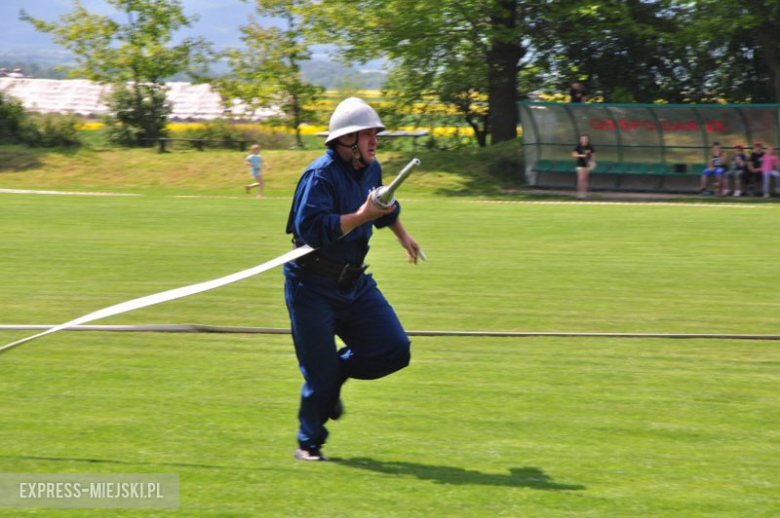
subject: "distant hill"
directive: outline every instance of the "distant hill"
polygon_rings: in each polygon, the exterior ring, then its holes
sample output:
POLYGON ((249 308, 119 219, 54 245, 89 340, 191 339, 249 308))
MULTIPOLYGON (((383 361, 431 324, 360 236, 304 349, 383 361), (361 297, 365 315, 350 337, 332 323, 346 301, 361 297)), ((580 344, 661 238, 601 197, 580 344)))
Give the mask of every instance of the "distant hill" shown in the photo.
POLYGON ((321 61, 309 61, 302 64, 301 71, 304 79, 311 83, 320 85, 328 89, 369 89, 373 90, 380 89, 384 86, 386 75, 383 71, 366 69, 362 70, 336 63, 321 61))
MULTIPOLYGON (((308 82, 322 86, 329 90, 336 89, 352 89, 357 90, 366 89, 375 90, 383 88, 386 77, 385 71, 368 69, 360 70, 353 67, 348 67, 341 64, 317 60, 302 63, 302 75, 308 82)), ((34 56, 28 56, 25 61, 4 59, 0 55, 0 68, 6 68, 10 70, 20 68, 27 77, 46 79, 63 79, 67 77, 68 71, 67 65, 62 65, 63 69, 57 64, 53 64, 50 60, 38 59, 34 56)), ((169 81, 188 81, 191 79, 185 74, 179 74, 169 79, 169 81)))
MULTIPOLYGON (((0 67, 12 69, 21 67, 26 75, 37 78, 58 79, 65 77, 66 72, 56 71, 55 66, 74 66, 74 59, 71 53, 54 43, 50 35, 36 31, 32 25, 19 19, 19 11, 25 8, 31 15, 50 21, 73 9, 72 0, 0 0, 0 67)), ((254 16, 254 2, 220 2, 209 0, 181 0, 185 13, 199 17, 192 27, 182 29, 176 37, 200 36, 213 43, 215 49, 242 46, 239 27, 254 18, 266 25, 274 25, 280 23, 278 19, 254 16)), ((315 60, 303 64, 302 71, 305 79, 330 89, 351 88, 379 89, 384 83, 384 72, 376 70, 382 63, 377 61, 358 68, 330 62, 333 45, 316 45, 311 48, 315 60)), ((89 11, 104 15, 117 16, 116 11, 103 0, 81 0, 89 11)), ((182 74, 168 79, 172 81, 190 81, 189 77, 182 74)), ((224 72, 226 67, 217 63, 214 68, 217 73, 224 72)))
POLYGON ((5 68, 9 70, 21 69, 26 76, 35 78, 52 79, 65 79, 67 76, 67 71, 57 69, 53 66, 44 64, 18 61, 0 60, 0 68, 5 68))

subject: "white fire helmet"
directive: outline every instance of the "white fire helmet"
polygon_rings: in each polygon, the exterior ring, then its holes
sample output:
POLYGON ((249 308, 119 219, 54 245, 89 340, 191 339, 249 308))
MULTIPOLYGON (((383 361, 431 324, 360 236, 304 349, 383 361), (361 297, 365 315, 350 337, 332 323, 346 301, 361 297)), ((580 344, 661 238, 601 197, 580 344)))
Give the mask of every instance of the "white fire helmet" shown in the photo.
POLYGON ((325 146, 342 136, 357 132, 362 130, 375 128, 382 132, 385 128, 375 110, 362 99, 354 97, 350 97, 341 101, 334 111, 330 119, 329 128, 329 134, 325 142, 325 146))

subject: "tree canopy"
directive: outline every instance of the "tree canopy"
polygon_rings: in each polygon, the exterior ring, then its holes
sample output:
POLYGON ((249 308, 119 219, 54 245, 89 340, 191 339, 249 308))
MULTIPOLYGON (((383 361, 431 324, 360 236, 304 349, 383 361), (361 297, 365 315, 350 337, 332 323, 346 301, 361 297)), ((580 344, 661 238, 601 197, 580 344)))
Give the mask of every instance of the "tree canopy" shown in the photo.
POLYGON ((179 29, 189 26, 195 19, 185 15, 180 2, 176 0, 106 0, 118 13, 117 18, 91 13, 77 0, 72 11, 62 16, 55 22, 44 21, 22 10, 21 18, 31 23, 38 30, 52 35, 55 42, 72 51, 77 61, 77 67, 71 71, 70 76, 85 77, 94 81, 114 84, 114 93, 109 102, 119 124, 114 134, 117 140, 129 144, 137 144, 164 135, 166 120, 171 108, 165 100, 164 83, 166 78, 204 63, 208 45, 201 38, 186 38, 174 45, 173 36, 179 29))
POLYGON ((363 62, 378 57, 386 57, 392 65, 390 85, 396 97, 405 103, 423 102, 432 98, 456 108, 481 137, 490 132, 493 144, 516 137, 517 113, 514 104, 517 99, 517 77, 529 44, 523 35, 533 25, 543 1, 483 0, 433 0, 422 2, 411 0, 335 0, 326 2, 308 2, 302 13, 319 42, 338 41, 345 60, 363 62))
MULTIPOLYGON (((296 128, 312 114, 306 111, 321 90, 301 78, 301 64, 309 60, 311 43, 334 44, 345 63, 366 62, 380 57, 388 61, 388 80, 385 86, 395 111, 404 114, 435 103, 456 114, 473 129, 481 145, 515 139, 517 123, 516 101, 538 91, 565 91, 573 80, 583 81, 592 97, 615 102, 780 102, 780 3, 775 0, 590 0, 581 3, 552 0, 254 0, 257 14, 278 19, 280 23, 267 27, 254 20, 239 28, 244 48, 224 51, 232 73, 213 82, 227 97, 239 97, 251 106, 275 105, 285 113, 285 123, 296 128)), ((160 95, 164 79, 205 63, 206 42, 192 37, 174 44, 173 33, 191 23, 177 0, 106 0, 124 19, 91 14, 76 0, 73 11, 50 23, 23 13, 22 17, 75 53, 79 66, 72 74, 103 82, 132 83, 136 89, 115 99, 132 111, 146 104, 154 117, 164 118, 165 107, 160 95)), ((157 132, 151 124, 144 134, 157 132)))
MULTIPOLYGON (((681 0, 679 5, 690 21, 690 27, 706 37, 706 43, 692 58, 713 64, 704 78, 704 88, 721 93, 731 100, 743 102, 780 102, 780 3, 775 0, 681 0)), ((689 42, 694 42, 695 35, 691 33, 685 39, 689 42)))
POLYGON ((295 0, 256 0, 256 11, 258 15, 276 17, 284 22, 285 28, 264 26, 254 19, 240 29, 244 49, 228 49, 224 54, 228 59, 231 69, 229 74, 211 81, 226 99, 240 99, 252 108, 271 105, 278 107, 283 115, 282 122, 295 131, 297 146, 303 146, 299 126, 314 113, 308 108, 312 102, 324 89, 304 81, 301 74, 301 62, 310 57, 307 35, 301 26, 300 16, 296 10, 300 3, 295 0))

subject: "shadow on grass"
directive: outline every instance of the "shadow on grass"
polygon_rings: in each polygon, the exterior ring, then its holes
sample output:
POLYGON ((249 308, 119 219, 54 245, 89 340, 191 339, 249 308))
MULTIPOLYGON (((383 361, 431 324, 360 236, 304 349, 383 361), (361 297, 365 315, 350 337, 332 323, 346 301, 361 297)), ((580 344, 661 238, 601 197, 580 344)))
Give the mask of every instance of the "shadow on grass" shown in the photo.
POLYGON ((482 485, 524 488, 559 491, 566 490, 584 490, 587 486, 557 483, 541 469, 535 467, 509 468, 509 474, 488 474, 456 467, 427 465, 407 462, 387 462, 361 457, 346 459, 331 459, 336 463, 350 467, 368 470, 391 475, 409 475, 414 476, 421 480, 429 480, 442 484, 469 485, 482 485))
POLYGON ((39 169, 43 166, 42 157, 48 154, 57 153, 55 154, 71 157, 79 153, 83 149, 79 147, 32 148, 23 145, 2 145, 0 148, 0 173, 7 172, 20 172, 39 169))
POLYGON ((0 150, 0 173, 7 172, 18 172, 36 169, 40 168, 42 164, 39 153, 32 152, 19 148, 15 147, 11 149, 8 148, 0 150))

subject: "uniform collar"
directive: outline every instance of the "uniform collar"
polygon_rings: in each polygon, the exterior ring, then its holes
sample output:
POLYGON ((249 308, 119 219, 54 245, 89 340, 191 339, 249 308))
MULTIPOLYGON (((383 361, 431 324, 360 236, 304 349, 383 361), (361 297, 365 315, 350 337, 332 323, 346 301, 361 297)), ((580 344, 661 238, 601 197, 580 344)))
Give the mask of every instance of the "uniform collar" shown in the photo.
POLYGON ((325 153, 345 171, 354 176, 355 178, 360 179, 365 172, 369 169, 370 165, 368 165, 359 170, 355 169, 350 161, 343 159, 336 149, 330 146, 325 153))

